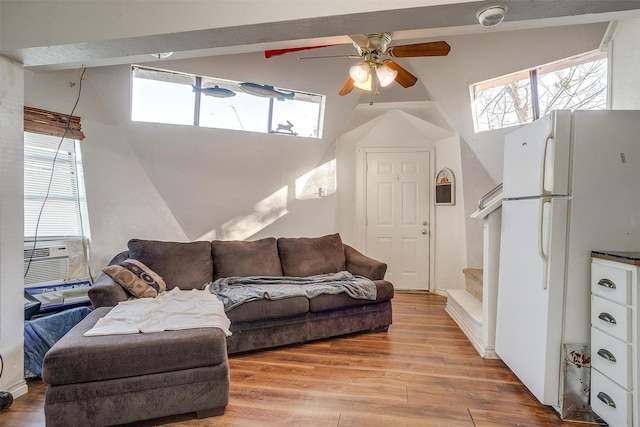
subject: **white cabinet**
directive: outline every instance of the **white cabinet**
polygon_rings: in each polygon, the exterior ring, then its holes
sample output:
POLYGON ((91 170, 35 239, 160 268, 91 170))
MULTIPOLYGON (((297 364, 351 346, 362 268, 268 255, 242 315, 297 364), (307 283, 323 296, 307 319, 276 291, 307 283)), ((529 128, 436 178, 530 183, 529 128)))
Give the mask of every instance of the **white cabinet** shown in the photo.
POLYGON ((591 277, 591 402, 592 410, 608 423, 610 427, 640 427, 638 388, 640 384, 638 350, 638 344, 640 340, 640 327, 638 315, 639 299, 638 284, 638 274, 640 270, 640 253, 632 252, 592 252, 591 277))

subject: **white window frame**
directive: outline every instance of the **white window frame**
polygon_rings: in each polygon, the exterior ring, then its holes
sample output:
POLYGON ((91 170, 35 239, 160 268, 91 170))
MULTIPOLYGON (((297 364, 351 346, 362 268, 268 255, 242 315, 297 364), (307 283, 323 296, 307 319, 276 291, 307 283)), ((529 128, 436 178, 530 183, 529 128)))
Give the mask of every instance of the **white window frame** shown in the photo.
POLYGON ((88 235, 87 207, 80 155, 77 140, 29 132, 24 132, 24 242, 66 239, 84 237, 88 235))
MULTIPOLYGON (((198 76, 190 74, 135 65, 132 65, 131 80, 131 120, 171 124, 189 125, 214 128, 296 136, 318 139, 322 138, 324 112, 326 95, 317 94, 278 87, 274 87, 275 90, 286 93, 294 93, 293 99, 279 100, 272 97, 258 97, 244 93, 239 89, 241 82, 205 76, 198 76), (201 123, 201 107, 203 103, 203 99, 210 100, 208 96, 194 90, 193 97, 193 104, 189 103, 189 110, 179 110, 179 119, 177 112, 172 118, 160 113, 155 118, 153 113, 147 114, 137 106, 135 78, 154 80, 179 85, 183 85, 188 89, 187 85, 192 85, 198 88, 215 86, 236 92, 236 96, 227 99, 223 98, 218 99, 219 103, 223 105, 243 98, 249 100, 251 104, 264 103, 261 114, 265 117, 258 117, 260 123, 249 126, 244 126, 234 106, 228 107, 233 109, 238 122, 229 121, 230 126, 219 127, 214 124, 201 123), (279 120, 273 118, 277 116, 281 103, 306 102, 317 104, 318 112, 311 131, 307 129, 303 131, 296 129, 295 123, 287 122, 287 118, 279 120)), ((178 88, 177 96, 182 98, 186 91, 178 88)), ((303 114, 304 108, 295 108, 295 114, 303 114)), ((166 96, 167 102, 171 102, 170 96, 166 96)), ((171 105, 166 108, 176 107, 171 105)))
MULTIPOLYGON (((552 72, 571 68, 583 64, 607 59, 607 52, 596 51, 540 66, 470 85, 470 94, 474 127, 475 133, 528 123, 537 119, 542 115, 540 111, 540 99, 538 95, 538 77, 552 72), (528 120, 520 120, 515 123, 508 123, 501 126, 489 128, 481 128, 478 109, 477 92, 502 86, 521 81, 528 80, 527 90, 529 98, 530 116, 528 120)), ((608 108, 609 102, 607 98, 603 109, 608 108)), ((607 77, 607 92, 610 86, 609 77, 607 77)), ((607 69, 607 76, 611 73, 607 69)))

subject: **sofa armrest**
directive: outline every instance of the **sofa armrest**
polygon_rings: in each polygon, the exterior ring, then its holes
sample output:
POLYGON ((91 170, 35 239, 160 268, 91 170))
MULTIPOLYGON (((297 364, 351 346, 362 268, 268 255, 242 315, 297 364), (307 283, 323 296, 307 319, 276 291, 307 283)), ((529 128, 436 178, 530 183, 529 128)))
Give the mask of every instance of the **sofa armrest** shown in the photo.
POLYGON ((347 270, 352 274, 366 277, 372 280, 383 280, 388 266, 386 264, 369 257, 361 253, 349 245, 343 244, 345 254, 347 270))
MULTIPOLYGON (((131 296, 126 290, 107 275, 102 273, 95 282, 88 290, 88 295, 94 308, 103 307, 105 306, 112 307, 123 301, 125 301, 131 296)), ((129 257, 128 251, 123 251, 115 256, 108 264, 111 265, 119 263, 125 260, 129 257)))
POLYGON ((120 302, 125 301, 130 297, 129 293, 120 285, 112 280, 108 275, 102 273, 95 282, 88 290, 88 295, 94 308, 103 307, 107 306, 111 307, 116 305, 120 302))

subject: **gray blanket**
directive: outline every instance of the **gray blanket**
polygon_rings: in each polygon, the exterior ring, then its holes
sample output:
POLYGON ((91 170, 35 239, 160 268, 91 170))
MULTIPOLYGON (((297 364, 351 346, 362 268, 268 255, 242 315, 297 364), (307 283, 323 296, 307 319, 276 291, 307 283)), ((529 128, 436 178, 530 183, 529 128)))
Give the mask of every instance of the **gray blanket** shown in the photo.
POLYGON ((221 278, 204 287, 216 295, 223 302, 226 312, 246 302, 262 299, 276 300, 298 296, 313 298, 322 294, 332 294, 347 293, 351 298, 376 300, 376 286, 372 281, 364 277, 353 275, 346 271, 305 277, 284 277, 264 276, 236 277, 221 278))

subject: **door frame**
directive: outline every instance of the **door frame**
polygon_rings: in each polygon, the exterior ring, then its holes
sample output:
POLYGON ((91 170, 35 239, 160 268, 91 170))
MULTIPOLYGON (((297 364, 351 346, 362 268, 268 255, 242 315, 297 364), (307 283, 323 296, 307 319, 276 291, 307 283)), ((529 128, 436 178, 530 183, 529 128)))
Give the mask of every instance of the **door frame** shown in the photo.
POLYGON ((370 147, 365 146, 356 148, 356 182, 355 205, 355 236, 356 246, 360 248, 366 248, 366 159, 368 153, 395 153, 418 152, 428 152, 430 173, 427 184, 430 188, 428 201, 429 217, 429 273, 427 291, 433 292, 435 283, 435 197, 432 185, 435 174, 435 147, 421 146, 391 147, 370 147))

